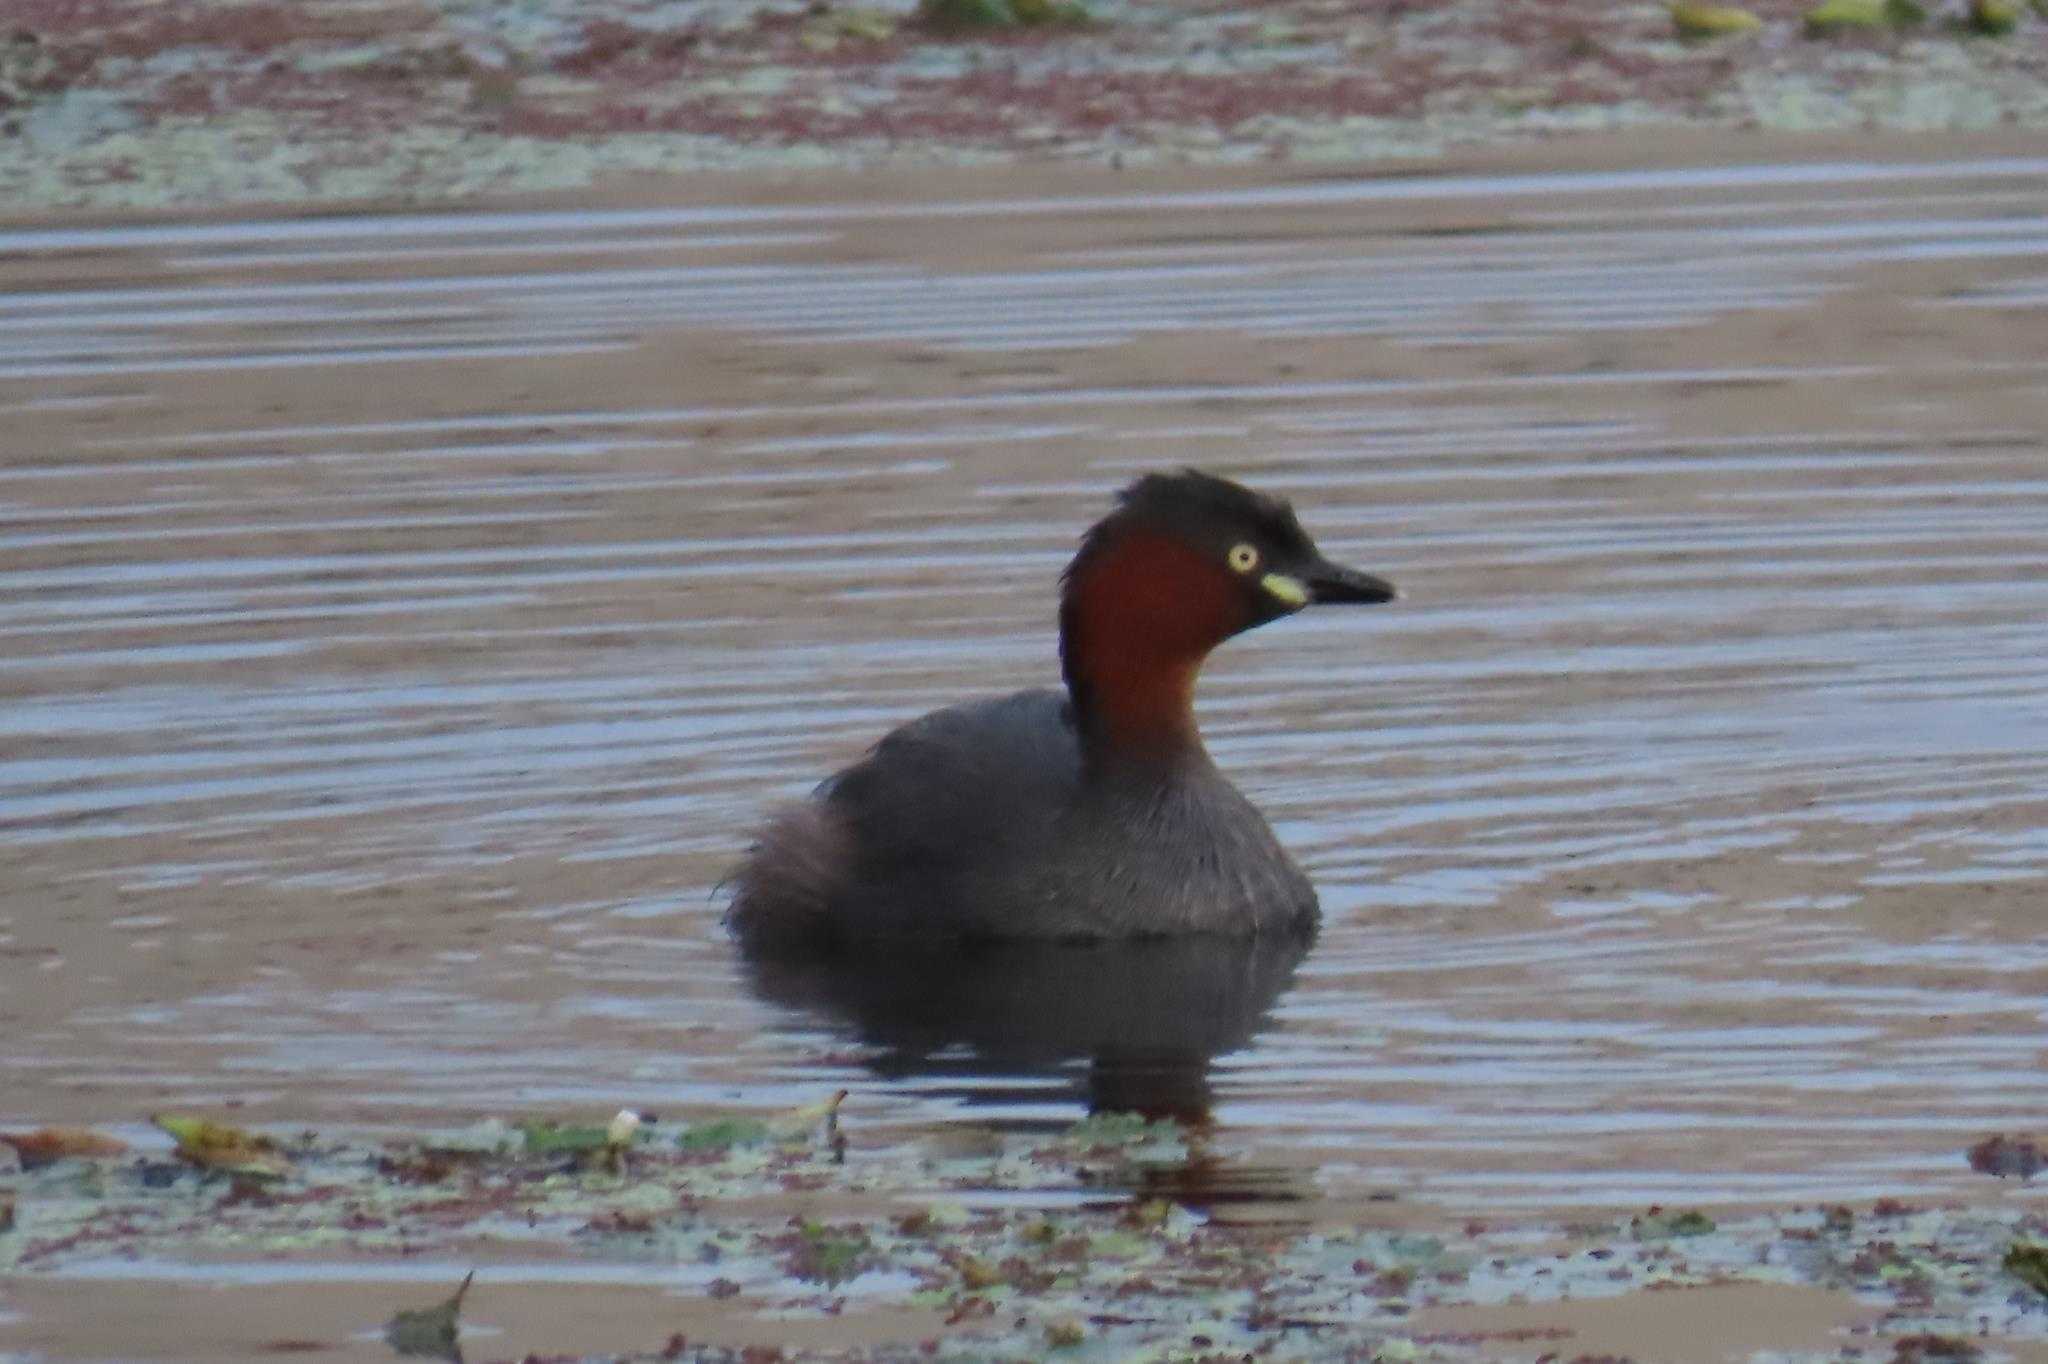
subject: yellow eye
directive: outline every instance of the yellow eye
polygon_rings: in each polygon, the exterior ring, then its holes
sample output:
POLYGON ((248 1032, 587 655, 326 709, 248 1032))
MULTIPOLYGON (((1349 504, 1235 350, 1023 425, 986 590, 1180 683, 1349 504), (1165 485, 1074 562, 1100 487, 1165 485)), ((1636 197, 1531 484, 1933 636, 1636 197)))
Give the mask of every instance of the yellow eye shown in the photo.
POLYGON ((1227 556, 1227 562, 1232 569, 1241 574, 1246 574, 1255 570, 1259 565, 1261 556, 1257 548, 1249 543, 1239 543, 1230 550, 1227 556))

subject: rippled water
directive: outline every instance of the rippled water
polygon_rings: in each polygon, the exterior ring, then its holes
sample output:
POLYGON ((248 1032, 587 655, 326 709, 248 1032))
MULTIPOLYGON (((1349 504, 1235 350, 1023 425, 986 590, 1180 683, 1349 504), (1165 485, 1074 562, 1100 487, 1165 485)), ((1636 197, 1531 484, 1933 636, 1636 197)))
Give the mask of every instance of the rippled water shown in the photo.
POLYGON ((1323 888, 1327 928, 1250 1042, 1213 1063, 1218 1121, 1262 1160, 1337 1192, 1396 1186, 1446 1208, 1841 1198, 1963 1189, 1962 1147, 1991 1130, 2048 1129, 2048 398, 2048 161, 1234 182, 908 203, 767 203, 0 231, 0 1083, 0 1118, 110 1120, 238 1100, 256 1117, 376 1121, 564 1106, 786 1105, 849 1084, 851 1126, 1062 1119, 1078 1111, 1080 1065, 1028 1073, 958 1055, 907 1066, 813 1014, 755 998, 719 929, 713 888, 763 812, 928 706, 1053 679, 1051 593, 1077 534, 1135 470, 1195 461, 1294 496, 1328 550, 1399 580, 1400 606, 1295 619, 1225 648, 1206 675, 1201 711, 1214 754, 1269 811, 1323 888))

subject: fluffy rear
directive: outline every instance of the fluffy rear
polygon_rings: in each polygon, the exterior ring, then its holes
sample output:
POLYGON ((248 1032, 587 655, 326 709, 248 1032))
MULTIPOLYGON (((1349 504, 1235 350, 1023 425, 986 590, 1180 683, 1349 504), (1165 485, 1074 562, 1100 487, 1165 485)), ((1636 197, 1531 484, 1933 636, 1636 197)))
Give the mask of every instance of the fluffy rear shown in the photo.
POLYGON ((788 803, 771 814, 769 822, 731 879, 736 892, 725 921, 746 951, 774 955, 817 948, 838 938, 833 904, 847 877, 851 851, 847 833, 831 809, 818 799, 788 803))
POLYGON ((824 782, 810 800, 779 809, 732 879, 737 893, 726 920, 748 954, 780 956, 832 951, 850 942, 877 939, 1034 936, 1034 926, 1011 913, 1020 897, 1033 904, 1044 897, 1026 892, 1027 870, 1044 864, 1056 851, 1055 830, 1079 783, 1079 755, 1063 694, 1041 690, 942 709, 903 725, 883 738, 862 760, 824 782))

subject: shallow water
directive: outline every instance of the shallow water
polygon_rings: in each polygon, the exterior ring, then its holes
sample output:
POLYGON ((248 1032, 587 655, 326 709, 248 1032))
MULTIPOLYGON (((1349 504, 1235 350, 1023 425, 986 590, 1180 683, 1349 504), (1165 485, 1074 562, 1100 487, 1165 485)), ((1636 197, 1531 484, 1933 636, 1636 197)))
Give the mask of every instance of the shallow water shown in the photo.
POLYGON ((1989 1131, 2048 1129, 2048 717, 2047 164, 2008 158, 1356 179, 954 179, 926 205, 728 186, 726 201, 470 214, 7 230, 0 251, 0 1120, 122 1122, 159 1108, 239 1105, 254 1118, 418 1124, 480 1112, 793 1105, 844 1084, 851 1129, 1069 1119, 1090 1082, 1079 1062, 1023 1069, 957 1050, 918 1061, 750 992, 719 927, 715 886, 762 813, 931 705, 1054 679, 1050 598, 1073 539, 1133 471, 1192 461, 1294 496, 1327 549, 1402 583, 1399 606, 1291 620, 1221 651, 1200 698, 1211 747, 1313 870, 1327 927, 1249 1040, 1213 1061, 1215 1118, 1257 1163, 1339 1196, 1386 1188, 1442 1211, 1940 1195, 1982 1188, 1960 1151, 1989 1131))

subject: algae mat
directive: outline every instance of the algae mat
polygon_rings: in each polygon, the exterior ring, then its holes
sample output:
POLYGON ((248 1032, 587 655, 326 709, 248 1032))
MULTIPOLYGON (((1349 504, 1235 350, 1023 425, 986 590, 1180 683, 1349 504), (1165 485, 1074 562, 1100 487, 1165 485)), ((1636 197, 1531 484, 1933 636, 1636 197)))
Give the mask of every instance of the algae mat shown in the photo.
POLYGON ((57 1159, 17 1179, 16 1227, 1 1236, 1 1343, 39 1357, 260 1358, 281 1354, 379 1358, 780 1358, 780 1352, 858 1359, 1334 1358, 1459 1361, 1538 1353, 1604 1353, 1617 1340, 1639 1359, 1698 1360, 1768 1348, 1773 1358, 1838 1359, 1847 1351, 1892 1350, 1898 1358, 1963 1359, 2048 1347, 2048 1294, 2009 1262, 2048 1229, 2048 1219, 1882 1203, 1861 1213, 1839 1206, 1718 1221, 1694 1209, 1561 1224, 1476 1221, 1436 1233, 1406 1229, 1396 1208, 1330 1222, 1210 1200, 1220 1155, 1205 1132, 1105 1114, 1031 1142, 986 1131, 978 1139, 871 1146, 795 1125, 703 1121, 675 1133, 644 1123, 616 1145, 551 1124, 504 1124, 369 1143, 306 1135, 274 1142, 276 1164, 256 1176, 189 1170, 158 1155, 57 1159), (461 1279, 442 1306, 394 1306, 461 1279))

